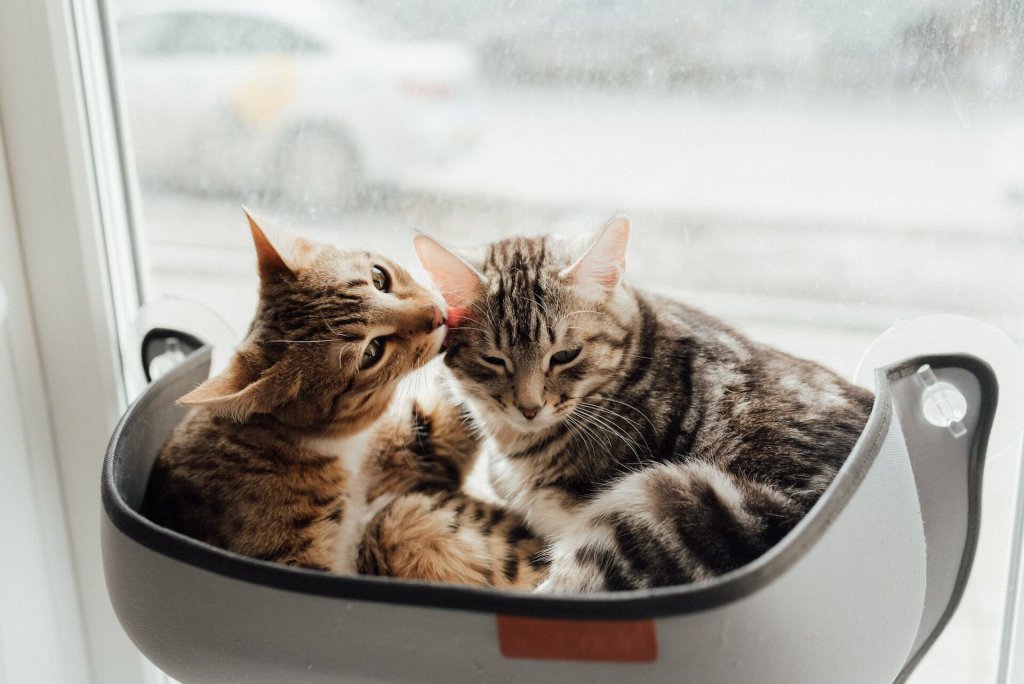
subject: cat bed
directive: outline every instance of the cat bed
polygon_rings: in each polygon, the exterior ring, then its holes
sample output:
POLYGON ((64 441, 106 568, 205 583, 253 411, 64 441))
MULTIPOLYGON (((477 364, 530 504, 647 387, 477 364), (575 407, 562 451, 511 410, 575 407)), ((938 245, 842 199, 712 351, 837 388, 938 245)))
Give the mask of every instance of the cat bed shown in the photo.
POLYGON ((996 404, 997 384, 990 367, 972 356, 956 355, 919 357, 876 371, 877 398, 868 424, 839 475, 807 516, 774 548, 751 564, 715 579, 693 585, 585 596, 553 596, 368 577, 342 577, 267 563, 230 553, 156 526, 137 513, 157 451, 185 413, 174 401, 207 377, 211 351, 204 347, 152 385, 124 416, 113 435, 102 471, 102 548, 109 597, 126 633, 154 664, 182 682, 490 681, 855 682, 899 681, 905 678, 941 631, 957 606, 972 564, 979 523, 979 497, 987 440, 996 404))

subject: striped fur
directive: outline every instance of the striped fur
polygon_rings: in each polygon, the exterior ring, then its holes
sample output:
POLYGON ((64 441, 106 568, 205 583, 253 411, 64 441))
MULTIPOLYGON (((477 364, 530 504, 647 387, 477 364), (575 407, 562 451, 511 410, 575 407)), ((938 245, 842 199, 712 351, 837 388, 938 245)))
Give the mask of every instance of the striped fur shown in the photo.
POLYGON ((363 473, 370 484, 367 500, 384 504, 368 523, 359 550, 357 567, 359 573, 504 588, 533 589, 547 576, 547 561, 542 542, 526 525, 522 517, 497 505, 476 499, 464 491, 465 482, 478 457, 481 443, 467 414, 444 400, 432 402, 418 398, 405 418, 392 419, 381 431, 363 473))
POLYGON ((463 413, 444 401, 391 407, 398 381, 439 354, 445 330, 432 296, 389 259, 361 252, 346 252, 296 239, 271 242, 255 223, 251 224, 261 278, 259 307, 248 335, 225 370, 181 399, 194 408, 162 449, 153 468, 141 512, 156 523, 224 549, 263 560, 344 574, 360 571, 414 578, 533 588, 545 569, 536 558, 539 544, 517 516, 472 500, 460 490, 480 446, 463 413), (370 339, 386 335, 383 357, 375 366, 359 370, 359 360, 370 339), (390 281, 387 292, 376 290, 370 277, 373 266, 385 269, 390 281))
POLYGON ((493 486, 539 533, 552 540, 550 576, 540 589, 552 592, 602 591, 662 586, 703 580, 739 568, 772 547, 804 516, 833 478, 861 432, 873 402, 870 394, 816 365, 751 341, 720 321, 676 301, 635 289, 621 281, 629 225, 620 218, 588 243, 572 243, 549 237, 507 239, 488 246, 481 260, 450 259, 434 244, 416 249, 447 298, 446 284, 456 283, 463 323, 450 333, 445 362, 464 401, 499 454, 490 463, 493 486), (578 348, 581 352, 568 363, 552 364, 552 354, 578 348))
POLYGON ((369 522, 360 550, 358 566, 360 573, 505 588, 533 589, 546 578, 548 563, 541 540, 534 536, 521 517, 498 506, 477 500, 462 492, 443 494, 414 493, 398 497, 384 508, 369 522))

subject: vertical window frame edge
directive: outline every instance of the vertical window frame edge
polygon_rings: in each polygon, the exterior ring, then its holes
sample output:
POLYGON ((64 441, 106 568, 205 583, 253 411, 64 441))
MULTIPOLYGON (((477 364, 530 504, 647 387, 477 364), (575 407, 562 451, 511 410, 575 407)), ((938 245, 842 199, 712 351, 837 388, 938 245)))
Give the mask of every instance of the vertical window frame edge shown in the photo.
POLYGON ((131 262, 108 231, 121 219, 119 230, 128 230, 126 216, 115 220, 124 184, 109 181, 119 173, 117 164, 109 165, 111 132, 116 133, 115 122, 97 97, 107 76, 96 56, 99 9, 88 0, 64 0, 53 3, 13 0, 2 9, 6 19, 0 22, 0 115, 3 119, 15 223, 29 294, 65 514, 90 671, 80 673, 82 681, 121 683, 161 680, 123 633, 106 597, 99 543, 99 470, 106 438, 127 402, 121 345, 138 288, 116 270, 131 262))

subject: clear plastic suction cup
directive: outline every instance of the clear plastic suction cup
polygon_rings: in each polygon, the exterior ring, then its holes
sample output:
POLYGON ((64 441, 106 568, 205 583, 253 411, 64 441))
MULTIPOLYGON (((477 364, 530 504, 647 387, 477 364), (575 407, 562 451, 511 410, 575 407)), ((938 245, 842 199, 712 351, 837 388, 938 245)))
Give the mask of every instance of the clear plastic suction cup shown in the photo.
MULTIPOLYGON (((881 335, 864 354, 856 373, 856 383, 874 389, 875 370, 920 355, 943 354, 969 354, 987 363, 995 373, 999 386, 998 406, 989 440, 988 455, 993 456, 1020 444, 1021 433, 1024 428, 1024 357, 1018 347, 1004 332, 993 326, 965 316, 946 314, 937 314, 901 321, 881 335)), ((959 390, 951 383, 940 381, 930 367, 925 365, 916 371, 922 394, 922 404, 925 418, 934 426, 947 429, 955 437, 964 436, 965 430, 962 421, 972 409, 959 390)))
POLYGON ((948 428, 949 432, 956 438, 963 437, 967 431, 962 422, 966 416, 968 407, 966 399, 956 386, 948 382, 938 380, 930 365, 926 364, 919 368, 916 375, 923 388, 922 407, 926 419, 934 426, 948 428))

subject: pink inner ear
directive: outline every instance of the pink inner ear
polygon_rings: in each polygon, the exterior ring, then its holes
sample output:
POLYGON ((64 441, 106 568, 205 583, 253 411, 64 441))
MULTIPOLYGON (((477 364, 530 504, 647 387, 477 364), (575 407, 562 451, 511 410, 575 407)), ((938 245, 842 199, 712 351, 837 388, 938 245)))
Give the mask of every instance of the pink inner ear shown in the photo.
POLYGON ((258 267, 261 278, 266 279, 279 275, 292 275, 292 271, 262 229, 248 212, 246 212, 257 255, 258 267))
POLYGON ((431 238, 421 234, 414 237, 414 247, 421 262, 442 295, 450 309, 463 307, 475 297, 482 284, 481 276, 461 258, 431 238))
POLYGON ((595 241, 577 262, 562 274, 583 285, 593 285, 609 291, 617 286, 623 274, 625 265, 625 255, 628 244, 630 228, 628 218, 618 217, 607 224, 602 230, 595 241))

